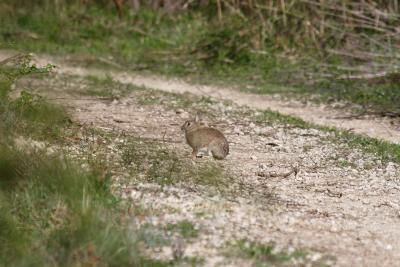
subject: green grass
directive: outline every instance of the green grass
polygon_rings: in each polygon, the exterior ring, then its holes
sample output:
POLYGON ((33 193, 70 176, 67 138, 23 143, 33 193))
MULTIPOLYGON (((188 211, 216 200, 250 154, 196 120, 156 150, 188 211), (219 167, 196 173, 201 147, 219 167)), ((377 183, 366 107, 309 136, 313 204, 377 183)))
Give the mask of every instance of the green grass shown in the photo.
MULTIPOLYGON (((142 90, 144 88, 130 84, 125 84, 115 81, 109 74, 104 77, 100 77, 95 75, 90 75, 79 81, 79 84, 84 88, 77 89, 76 93, 83 95, 94 96, 103 97, 101 98, 117 99, 127 95, 131 92, 137 90, 142 90)), ((74 77, 68 77, 72 80, 74 80, 74 77)))
POLYGON ((356 164, 344 159, 340 159, 342 160, 338 160, 338 163, 339 167, 344 168, 350 167, 351 168, 356 168, 357 166, 356 164))
MULTIPOLYGON (((128 14, 122 19, 118 19, 113 11, 95 5, 81 6, 74 4, 66 5, 56 12, 43 12, 43 6, 34 3, 27 8, 21 6, 17 9, 2 13, 0 23, 5 26, 0 29, 0 47, 36 52, 75 55, 75 60, 85 65, 133 70, 147 70, 158 73, 176 76, 184 76, 203 83, 230 85, 242 88, 252 86, 252 91, 267 94, 278 93, 291 96, 313 97, 314 100, 328 102, 344 100, 359 104, 363 111, 373 110, 384 113, 390 112, 395 113, 400 112, 400 97, 399 82, 389 79, 370 82, 344 81, 328 79, 312 84, 304 77, 297 77, 306 70, 317 71, 316 63, 321 62, 340 65, 341 59, 333 57, 319 59, 315 50, 305 48, 307 44, 299 44, 302 49, 298 50, 294 60, 287 57, 272 36, 264 36, 264 42, 260 44, 265 54, 254 53, 254 44, 261 41, 257 39, 261 26, 251 19, 245 19, 234 16, 225 16, 222 22, 209 14, 199 11, 184 12, 170 16, 148 9, 143 9, 133 14, 128 14)), ((295 50, 296 44, 290 44, 295 50)))
POLYGON ((285 252, 283 251, 277 252, 272 244, 262 244, 255 242, 245 240, 241 240, 232 246, 232 253, 237 257, 241 257, 246 258, 252 260, 254 266, 260 267, 265 266, 291 266, 292 260, 301 259, 304 261, 307 253, 301 250, 296 250, 293 252, 285 252))
POLYGON ((182 237, 187 238, 194 238, 198 237, 199 233, 199 230, 195 228, 194 224, 191 222, 187 220, 184 220, 180 221, 175 224, 168 224, 164 227, 167 231, 171 231, 179 233, 182 237))

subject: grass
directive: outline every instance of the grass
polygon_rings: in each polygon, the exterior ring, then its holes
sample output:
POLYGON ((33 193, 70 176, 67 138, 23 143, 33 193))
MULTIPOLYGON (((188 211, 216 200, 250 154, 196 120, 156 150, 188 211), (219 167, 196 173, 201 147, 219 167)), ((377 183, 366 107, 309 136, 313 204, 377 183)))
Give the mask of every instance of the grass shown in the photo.
POLYGON ((351 168, 356 168, 357 166, 356 164, 347 160, 343 159, 339 159, 338 162, 339 167, 344 168, 350 167, 351 168))
MULTIPOLYGON (((79 94, 91 96, 95 96, 112 99, 116 99, 127 96, 131 93, 135 93, 135 101, 140 105, 155 105, 162 104, 167 106, 172 109, 181 108, 188 108, 192 101, 191 96, 179 97, 179 94, 157 92, 153 89, 128 83, 123 83, 115 80, 110 76, 108 75, 104 77, 93 75, 83 77, 82 79, 72 76, 65 76, 72 82, 77 82, 82 88, 76 90, 75 92, 79 94)), ((204 97, 198 100, 203 103, 214 103, 211 99, 204 97)))
POLYGON ((84 78, 83 81, 79 81, 79 84, 85 88, 77 90, 77 93, 90 96, 95 96, 112 99, 116 99, 125 96, 131 92, 137 90, 141 90, 143 88, 129 84, 125 84, 117 82, 109 75, 104 76, 106 77, 101 77, 94 75, 89 75, 84 78))
POLYGON ((245 240, 241 240, 232 246, 232 253, 237 257, 241 257, 246 258, 252 260, 254 266, 260 267, 263 266, 291 266, 296 265, 292 262, 295 260, 300 260, 304 261, 306 257, 307 253, 301 250, 296 250, 293 252, 276 251, 274 246, 270 244, 267 245, 245 240))
POLYGON ((358 104, 363 111, 375 110, 384 114, 400 112, 400 97, 399 82, 389 79, 369 82, 361 81, 345 81, 326 79, 310 84, 306 72, 318 70, 317 63, 340 64, 342 60, 331 55, 327 58, 318 58, 319 53, 312 49, 304 49, 313 46, 303 43, 297 44, 280 36, 279 41, 272 36, 267 35, 259 39, 258 33, 266 29, 251 19, 245 19, 235 16, 224 16, 221 22, 209 13, 194 10, 170 16, 146 8, 132 14, 127 14, 123 19, 118 19, 113 11, 94 5, 85 6, 73 4, 65 5, 57 12, 43 12, 43 5, 34 4, 26 8, 20 7, 16 10, 10 10, 1 14, 0 47, 45 53, 74 54, 76 59, 84 64, 122 69, 141 70, 176 76, 184 76, 202 82, 233 85, 241 88, 251 86, 255 92, 266 94, 278 93, 297 97, 301 96, 325 102, 339 101, 343 100, 358 104), (255 53, 257 45, 261 47, 263 53, 255 53))
POLYGON ((195 228, 194 224, 191 222, 187 220, 183 220, 173 224, 168 224, 164 227, 167 231, 171 231, 179 233, 182 237, 187 238, 194 238, 198 237, 199 233, 199 230, 195 228))

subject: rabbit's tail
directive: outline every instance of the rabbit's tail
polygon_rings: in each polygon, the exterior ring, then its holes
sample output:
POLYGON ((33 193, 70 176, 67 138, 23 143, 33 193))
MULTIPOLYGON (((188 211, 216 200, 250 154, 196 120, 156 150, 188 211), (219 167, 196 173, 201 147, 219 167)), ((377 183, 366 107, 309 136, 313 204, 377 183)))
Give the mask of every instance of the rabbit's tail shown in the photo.
POLYGON ((225 158, 229 153, 229 144, 225 141, 226 142, 219 143, 211 147, 211 152, 214 158, 217 159, 221 160, 225 158))

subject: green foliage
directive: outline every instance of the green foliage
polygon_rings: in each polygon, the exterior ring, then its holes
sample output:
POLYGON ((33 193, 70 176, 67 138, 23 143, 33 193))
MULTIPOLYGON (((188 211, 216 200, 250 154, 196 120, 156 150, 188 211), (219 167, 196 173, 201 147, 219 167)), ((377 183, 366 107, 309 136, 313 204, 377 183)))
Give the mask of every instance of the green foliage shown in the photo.
POLYGON ((27 75, 48 73, 53 67, 52 65, 47 65, 46 67, 40 68, 33 64, 31 64, 31 56, 28 54, 18 54, 18 55, 7 58, 0 62, 0 101, 6 101, 9 95, 11 89, 11 85, 18 79, 22 77, 27 75), (11 67, 5 64, 11 63, 14 65, 11 67))
POLYGON ((10 107, 13 111, 19 115, 21 119, 29 121, 36 124, 61 125, 68 119, 62 108, 54 105, 50 104, 44 100, 42 96, 35 94, 30 93, 26 91, 21 91, 20 96, 16 99, 10 102, 10 107))
POLYGON ((300 128, 310 128, 311 126, 312 125, 299 118, 295 117, 281 114, 281 113, 269 110, 266 110, 261 112, 256 116, 255 120, 260 123, 278 123, 282 124, 293 125, 300 128))
POLYGON ((30 55, 20 55, 7 59, 12 63, 14 63, 13 67, 0 66, 0 119, 3 123, 0 126, 0 132, 7 133, 16 133, 27 136, 35 137, 40 140, 47 139, 58 139, 61 134, 64 127, 68 125, 69 120, 63 108, 46 102, 44 98, 38 95, 22 90, 19 97, 11 99, 9 95, 11 91, 12 84, 18 79, 28 75, 38 74, 43 75, 47 73, 52 69, 52 65, 42 68, 38 68, 34 65, 30 63, 30 55))
POLYGON ((331 80, 323 81, 312 84, 306 84, 300 81, 284 86, 279 86, 279 81, 273 81, 276 83, 255 85, 255 92, 263 94, 274 94, 278 93, 283 95, 306 98, 312 96, 312 101, 319 102, 331 103, 339 101, 344 101, 355 104, 358 109, 356 112, 368 114, 397 117, 400 113, 400 84, 394 79, 383 79, 381 80, 367 81, 362 81, 331 80))

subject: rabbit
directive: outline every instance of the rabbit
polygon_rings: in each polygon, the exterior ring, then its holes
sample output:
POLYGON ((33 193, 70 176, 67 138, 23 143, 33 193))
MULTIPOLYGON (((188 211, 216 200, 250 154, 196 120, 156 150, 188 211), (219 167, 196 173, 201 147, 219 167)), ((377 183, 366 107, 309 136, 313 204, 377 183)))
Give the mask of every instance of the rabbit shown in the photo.
POLYGON ((194 120, 188 120, 182 125, 181 130, 185 132, 185 137, 188 144, 193 149, 192 154, 192 158, 195 159, 200 149, 206 148, 211 151, 212 155, 215 159, 222 160, 228 155, 229 151, 229 145, 224 135, 218 130, 214 128, 208 127, 204 122, 200 122, 199 115, 197 114, 194 120))

